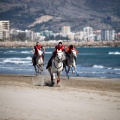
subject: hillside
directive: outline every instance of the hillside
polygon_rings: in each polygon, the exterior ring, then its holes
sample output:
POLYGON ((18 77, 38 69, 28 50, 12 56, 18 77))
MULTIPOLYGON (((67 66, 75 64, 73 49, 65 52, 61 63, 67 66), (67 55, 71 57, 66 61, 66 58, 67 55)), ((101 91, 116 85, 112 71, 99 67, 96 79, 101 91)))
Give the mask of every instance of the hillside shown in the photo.
POLYGON ((65 25, 70 25, 72 29, 72 31, 76 31, 81 30, 85 26, 90 26, 94 28, 95 29, 115 29, 118 31, 120 31, 120 4, 119 0, 105 0, 107 1, 101 0, 51 0, 4 0, 0 0, 0 20, 10 20, 12 29, 13 28, 22 29, 30 29, 35 31, 46 30, 46 29, 55 31, 56 32, 60 31, 62 26, 65 25))

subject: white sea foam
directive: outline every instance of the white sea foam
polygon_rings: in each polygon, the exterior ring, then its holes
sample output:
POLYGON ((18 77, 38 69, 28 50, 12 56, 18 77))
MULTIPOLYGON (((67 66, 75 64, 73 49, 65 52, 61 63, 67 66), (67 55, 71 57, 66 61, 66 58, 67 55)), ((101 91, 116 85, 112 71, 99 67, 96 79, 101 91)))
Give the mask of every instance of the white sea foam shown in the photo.
POLYGON ((13 51, 9 50, 9 51, 4 52, 4 54, 9 54, 11 53, 14 54, 12 53, 16 54, 17 52, 18 51, 13 51))
POLYGON ((31 51, 21 51, 22 54, 31 54, 33 52, 31 51))
POLYGON ((9 52, 17 52, 15 51, 10 51, 12 50, 8 51, 9 52))
POLYGON ((116 68, 113 70, 120 70, 120 68, 116 68))
POLYGON ((32 60, 32 58, 31 57, 28 57, 24 58, 21 59, 25 60, 32 60))
POLYGON ((104 68, 104 66, 100 65, 93 65, 93 68, 104 68))
POLYGON ((110 66, 108 69, 112 69, 110 66))
POLYGON ((45 54, 52 54, 52 52, 45 52, 45 54))
POLYGON ((108 54, 120 55, 120 52, 116 52, 118 51, 114 52, 109 52, 108 54))
POLYGON ((31 58, 29 57, 25 57, 27 58, 7 58, 3 60, 3 63, 9 63, 20 64, 24 64, 31 63, 30 59, 31 61, 31 58))

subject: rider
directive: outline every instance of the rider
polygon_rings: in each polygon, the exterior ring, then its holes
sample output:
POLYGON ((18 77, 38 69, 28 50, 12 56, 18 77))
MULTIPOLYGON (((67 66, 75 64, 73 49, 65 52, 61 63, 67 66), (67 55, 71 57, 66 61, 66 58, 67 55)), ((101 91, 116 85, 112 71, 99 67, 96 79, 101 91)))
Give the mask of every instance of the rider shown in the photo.
POLYGON ((52 61, 55 57, 57 52, 57 50, 65 51, 65 47, 62 42, 59 42, 57 46, 55 46, 55 50, 54 50, 50 59, 49 58, 48 64, 46 68, 47 69, 52 66, 52 61))
MULTIPOLYGON (((32 58, 33 64, 34 67, 36 64, 36 59, 38 55, 38 50, 43 50, 44 52, 43 46, 38 42, 36 42, 36 45, 35 45, 33 50, 34 54, 32 58)), ((43 60, 44 62, 44 55, 42 55, 43 60)))
MULTIPOLYGON (((71 55, 72 50, 75 50, 77 54, 77 51, 73 45, 71 45, 67 47, 69 48, 66 49, 66 55, 69 59, 70 57, 70 53, 71 55)), ((76 62, 76 58, 74 56, 74 58, 76 62)))

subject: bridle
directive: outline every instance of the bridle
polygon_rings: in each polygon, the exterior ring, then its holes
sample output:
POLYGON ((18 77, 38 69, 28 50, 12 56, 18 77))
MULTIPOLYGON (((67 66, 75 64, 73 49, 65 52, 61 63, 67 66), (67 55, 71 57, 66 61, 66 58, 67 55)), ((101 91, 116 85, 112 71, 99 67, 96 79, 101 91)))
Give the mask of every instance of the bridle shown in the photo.
MULTIPOLYGON (((59 59, 57 60, 58 59, 53 59, 58 62, 58 63, 62 63, 62 61, 63 60, 58 58, 60 57, 56 57, 59 59)), ((55 68, 59 69, 59 68, 63 67, 62 66, 62 64, 61 65, 61 66, 57 67, 55 64, 55 61, 54 64, 55 68)), ((63 58, 63 55, 62 56, 63 58)))

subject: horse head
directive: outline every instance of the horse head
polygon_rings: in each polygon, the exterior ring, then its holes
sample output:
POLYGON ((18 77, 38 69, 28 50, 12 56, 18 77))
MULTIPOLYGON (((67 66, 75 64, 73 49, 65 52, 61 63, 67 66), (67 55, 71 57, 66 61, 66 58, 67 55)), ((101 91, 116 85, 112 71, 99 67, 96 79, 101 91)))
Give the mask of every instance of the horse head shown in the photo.
POLYGON ((40 56, 41 57, 43 53, 43 51, 39 50, 38 51, 38 56, 40 56))
POLYGON ((75 50, 72 50, 71 53, 73 57, 77 58, 77 54, 75 50))
POLYGON ((61 50, 57 50, 56 58, 59 62, 62 61, 63 61, 63 52, 61 50))

